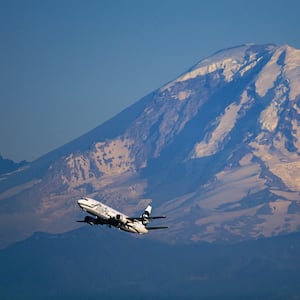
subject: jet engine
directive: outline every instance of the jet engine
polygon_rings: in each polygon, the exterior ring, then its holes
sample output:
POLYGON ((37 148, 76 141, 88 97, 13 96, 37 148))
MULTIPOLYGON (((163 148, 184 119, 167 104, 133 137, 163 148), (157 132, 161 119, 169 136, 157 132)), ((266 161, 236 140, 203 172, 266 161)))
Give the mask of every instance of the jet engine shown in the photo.
POLYGON ((128 221, 123 215, 117 214, 116 217, 117 222, 120 224, 126 224, 128 221))

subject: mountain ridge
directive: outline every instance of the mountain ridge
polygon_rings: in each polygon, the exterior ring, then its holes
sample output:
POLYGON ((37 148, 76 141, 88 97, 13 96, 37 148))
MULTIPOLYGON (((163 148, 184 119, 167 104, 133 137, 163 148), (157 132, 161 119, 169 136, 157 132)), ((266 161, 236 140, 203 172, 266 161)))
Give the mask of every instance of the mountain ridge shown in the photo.
POLYGON ((7 159, 3 157, 0 154, 0 175, 13 172, 18 169, 26 165, 28 163, 25 160, 17 163, 10 159, 7 159))
POLYGON ((121 210, 130 215, 142 210, 147 204, 152 203, 157 212, 168 215, 170 226, 167 236, 158 232, 154 238, 180 243, 205 241, 212 242, 222 241, 232 242, 299 231, 300 183, 298 176, 300 169, 300 51, 287 45, 277 46, 272 44, 262 45, 248 44, 220 51, 196 64, 186 72, 150 94, 116 116, 88 133, 31 163, 26 169, 0 180, 0 212, 2 224, 13 223, 14 230, 23 238, 35 231, 61 232, 76 228, 72 221, 80 215, 74 200, 83 195, 89 195, 121 210), (18 223, 25 218, 28 229, 20 228, 18 223), (24 199, 31 199, 26 210, 24 199))

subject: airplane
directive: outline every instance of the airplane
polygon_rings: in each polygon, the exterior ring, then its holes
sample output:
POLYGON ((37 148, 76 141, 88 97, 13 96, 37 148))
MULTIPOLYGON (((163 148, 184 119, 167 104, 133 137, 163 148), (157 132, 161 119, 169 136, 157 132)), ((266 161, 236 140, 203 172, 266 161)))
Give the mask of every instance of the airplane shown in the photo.
POLYGON ((150 220, 166 218, 165 216, 158 216, 150 217, 152 208, 149 204, 145 210, 141 217, 130 217, 96 200, 89 198, 80 198, 77 202, 80 208, 84 211, 94 216, 87 216, 82 220, 76 221, 79 222, 87 223, 91 225, 108 225, 109 227, 113 226, 121 230, 126 231, 132 233, 143 234, 148 233, 149 230, 162 229, 169 228, 165 226, 151 227, 147 226, 150 220))

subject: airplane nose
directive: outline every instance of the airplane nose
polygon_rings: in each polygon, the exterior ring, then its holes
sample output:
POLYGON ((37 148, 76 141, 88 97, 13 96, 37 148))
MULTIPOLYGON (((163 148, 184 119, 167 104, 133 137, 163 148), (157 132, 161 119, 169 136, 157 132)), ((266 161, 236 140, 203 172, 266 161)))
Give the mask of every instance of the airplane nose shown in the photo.
POLYGON ((77 202, 77 203, 81 208, 82 206, 83 205, 86 203, 86 200, 82 199, 79 199, 77 202))

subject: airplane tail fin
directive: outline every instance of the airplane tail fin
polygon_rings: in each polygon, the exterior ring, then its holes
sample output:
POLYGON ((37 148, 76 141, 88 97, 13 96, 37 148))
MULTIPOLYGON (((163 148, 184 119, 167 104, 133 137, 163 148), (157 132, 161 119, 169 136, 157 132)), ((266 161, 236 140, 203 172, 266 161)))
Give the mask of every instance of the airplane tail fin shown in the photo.
POLYGON ((142 221, 143 225, 147 225, 149 222, 149 218, 152 211, 152 207, 149 205, 148 205, 145 210, 141 217, 142 219, 142 221))
POLYGON ((155 216, 151 217, 152 207, 149 205, 148 205, 143 213, 140 217, 127 218, 128 220, 135 221, 141 221, 144 226, 145 224, 146 228, 150 230, 155 229, 157 229, 168 228, 164 226, 162 227, 148 227, 146 226, 149 222, 149 221, 153 220, 167 218, 164 216, 155 216))
POLYGON ((148 205, 145 210, 142 216, 142 217, 149 218, 152 211, 152 206, 148 205))
MULTIPOLYGON (((147 225, 151 219, 152 220, 166 218, 165 216, 154 216, 152 217, 150 216, 152 211, 152 207, 149 205, 148 205, 141 217, 143 225, 147 225)), ((161 227, 151 227, 147 227, 147 229, 149 228, 150 230, 153 229, 161 229, 161 227)), ((165 228, 164 226, 163 228, 165 228)))

